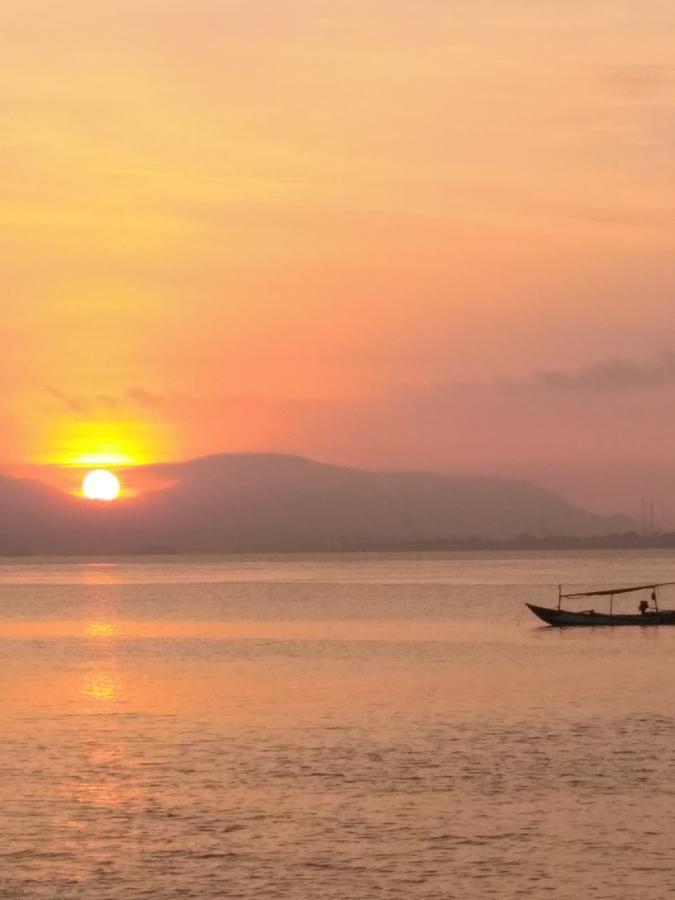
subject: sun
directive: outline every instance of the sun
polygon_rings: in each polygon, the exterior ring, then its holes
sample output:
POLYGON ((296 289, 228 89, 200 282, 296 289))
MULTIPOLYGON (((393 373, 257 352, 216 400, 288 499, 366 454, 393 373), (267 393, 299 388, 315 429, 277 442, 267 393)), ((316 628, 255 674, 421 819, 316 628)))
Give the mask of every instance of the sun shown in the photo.
POLYGON ((112 473, 106 470, 95 470, 88 473, 84 479, 82 487, 84 497, 89 500, 108 501, 116 500, 120 492, 120 483, 117 477, 112 473))

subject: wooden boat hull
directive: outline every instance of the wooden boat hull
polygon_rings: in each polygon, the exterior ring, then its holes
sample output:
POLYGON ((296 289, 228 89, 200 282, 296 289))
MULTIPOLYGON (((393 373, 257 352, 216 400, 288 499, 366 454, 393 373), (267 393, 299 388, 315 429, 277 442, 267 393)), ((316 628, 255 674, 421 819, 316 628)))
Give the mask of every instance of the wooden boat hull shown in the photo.
POLYGON ((644 614, 622 614, 610 615, 593 611, 577 612, 542 607, 527 603, 526 605, 535 615, 548 624, 555 627, 598 626, 640 626, 675 625, 675 610, 649 611, 644 614))

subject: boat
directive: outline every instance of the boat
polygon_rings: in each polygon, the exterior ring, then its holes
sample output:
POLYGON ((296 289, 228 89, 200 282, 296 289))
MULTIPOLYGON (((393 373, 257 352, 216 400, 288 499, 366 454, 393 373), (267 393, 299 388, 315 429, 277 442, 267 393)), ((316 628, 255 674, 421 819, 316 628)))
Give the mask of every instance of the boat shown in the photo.
POLYGON ((524 604, 539 618, 549 625, 557 627, 592 626, 642 626, 675 625, 675 610, 659 609, 656 589, 675 584, 674 582, 652 584, 584 592, 563 593, 560 585, 558 591, 558 608, 549 608, 528 603, 524 604), (650 591, 650 600, 642 599, 638 606, 638 613, 614 613, 613 602, 615 595, 650 591), (562 601, 580 599, 590 597, 609 597, 609 611, 605 612, 588 609, 577 611, 562 608, 562 601))

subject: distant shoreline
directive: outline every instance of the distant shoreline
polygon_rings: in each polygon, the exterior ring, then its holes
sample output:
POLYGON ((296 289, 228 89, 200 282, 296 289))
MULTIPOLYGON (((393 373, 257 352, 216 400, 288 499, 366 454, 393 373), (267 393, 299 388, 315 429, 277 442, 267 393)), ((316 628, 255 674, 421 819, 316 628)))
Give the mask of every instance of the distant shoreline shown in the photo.
POLYGON ((344 550, 359 551, 371 550, 380 552, 429 551, 510 551, 538 550, 659 549, 675 549, 675 532, 641 535, 631 532, 594 537, 554 536, 538 537, 526 534, 503 540, 497 540, 478 538, 456 539, 441 539, 421 541, 411 541, 361 544, 340 548, 344 550))
POLYGON ((328 546, 315 544, 295 547, 257 546, 226 547, 202 551, 186 548, 149 547, 125 551, 101 548, 77 552, 64 552, 49 554, 24 548, 0 548, 0 559, 42 558, 49 557, 73 559, 96 556, 125 557, 153 557, 275 555, 320 554, 389 553, 476 552, 499 552, 593 550, 675 550, 675 531, 643 535, 631 532, 594 537, 549 536, 541 537, 525 534, 504 540, 494 540, 481 538, 412 540, 374 542, 346 541, 328 546))

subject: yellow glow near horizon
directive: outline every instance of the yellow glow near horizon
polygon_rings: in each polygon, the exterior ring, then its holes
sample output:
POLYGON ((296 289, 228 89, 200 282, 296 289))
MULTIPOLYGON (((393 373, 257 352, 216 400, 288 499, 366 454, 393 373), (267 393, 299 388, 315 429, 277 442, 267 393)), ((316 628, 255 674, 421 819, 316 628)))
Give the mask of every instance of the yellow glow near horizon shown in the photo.
POLYGON ((128 455, 121 453, 110 452, 108 453, 98 453, 82 454, 71 461, 69 465, 75 467, 102 466, 128 466, 133 465, 133 460, 128 455))
POLYGON ((87 475, 84 479, 82 487, 84 497, 89 500, 104 501, 113 501, 118 497, 121 488, 119 480, 114 474, 106 470, 94 470, 87 475))
POLYGON ((100 419, 95 418, 84 420, 59 414, 58 420, 46 421, 42 433, 35 435, 34 443, 44 448, 44 452, 35 455, 34 462, 73 468, 114 468, 144 465, 169 456, 167 430, 139 413, 135 419, 128 417, 100 419))

